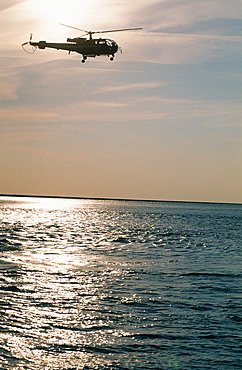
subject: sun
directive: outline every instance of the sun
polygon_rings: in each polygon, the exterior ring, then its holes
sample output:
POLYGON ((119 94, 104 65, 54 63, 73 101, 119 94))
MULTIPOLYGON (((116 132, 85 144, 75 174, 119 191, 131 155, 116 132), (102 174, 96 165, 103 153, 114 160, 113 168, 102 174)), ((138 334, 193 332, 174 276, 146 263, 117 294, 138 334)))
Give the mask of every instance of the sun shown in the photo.
MULTIPOLYGON (((55 0, 26 0, 25 6, 30 17, 35 19, 37 29, 42 32, 43 37, 59 37, 67 34, 67 29, 59 25, 62 23, 87 30, 94 25, 95 25, 98 18, 102 17, 101 10, 101 0, 61 0, 63 1, 55 0)), ((74 31, 68 30, 73 34, 74 31)))

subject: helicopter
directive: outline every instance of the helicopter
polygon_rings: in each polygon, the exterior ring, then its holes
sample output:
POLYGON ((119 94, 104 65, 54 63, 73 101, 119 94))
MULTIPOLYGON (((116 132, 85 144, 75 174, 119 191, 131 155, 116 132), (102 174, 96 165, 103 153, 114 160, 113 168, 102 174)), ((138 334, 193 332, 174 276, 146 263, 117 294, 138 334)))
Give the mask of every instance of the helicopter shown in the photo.
POLYGON ((118 51, 122 52, 122 50, 118 44, 114 40, 105 38, 93 38, 94 34, 117 32, 136 30, 143 29, 139 27, 137 28, 130 28, 113 30, 101 31, 88 31, 78 28, 66 25, 67 24, 60 24, 60 25, 84 32, 84 34, 78 37, 72 38, 67 38, 67 43, 51 43, 44 41, 34 42, 32 41, 33 33, 30 34, 30 40, 22 44, 23 49, 27 52, 31 54, 35 52, 37 48, 41 49, 50 48, 60 50, 66 50, 70 53, 75 52, 82 54, 82 63, 85 63, 88 57, 92 57, 94 58, 97 56, 105 55, 109 57, 112 62, 115 55, 118 51), (27 44, 33 46, 32 52, 29 52, 25 47, 27 44), (88 38, 84 36, 89 36, 88 38))

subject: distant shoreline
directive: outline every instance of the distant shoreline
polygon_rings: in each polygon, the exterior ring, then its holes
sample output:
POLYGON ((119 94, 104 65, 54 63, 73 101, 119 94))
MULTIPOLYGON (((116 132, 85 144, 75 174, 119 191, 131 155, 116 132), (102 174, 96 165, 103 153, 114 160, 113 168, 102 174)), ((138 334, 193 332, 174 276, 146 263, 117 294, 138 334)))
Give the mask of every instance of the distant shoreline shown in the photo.
POLYGON ((0 194, 0 197, 18 197, 39 198, 47 198, 64 199, 95 200, 102 200, 117 201, 136 202, 134 201, 141 202, 148 202, 169 203, 186 203, 207 204, 228 204, 241 205, 242 203, 236 202, 227 202, 207 201, 203 201, 181 200, 168 200, 150 199, 128 198, 117 198, 95 197, 90 197, 72 196, 68 196, 46 195, 36 195, 16 194, 0 194))

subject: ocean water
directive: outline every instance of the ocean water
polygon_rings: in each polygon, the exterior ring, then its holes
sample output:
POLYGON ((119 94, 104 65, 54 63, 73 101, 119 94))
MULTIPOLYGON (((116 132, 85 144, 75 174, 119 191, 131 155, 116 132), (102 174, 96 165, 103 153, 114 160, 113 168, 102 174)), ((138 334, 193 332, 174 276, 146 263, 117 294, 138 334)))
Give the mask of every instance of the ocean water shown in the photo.
POLYGON ((152 369, 162 370, 219 369, 223 370, 242 369, 242 298, 241 223, 242 205, 227 204, 93 200, 11 197, 0 197, 1 236, 0 245, 0 369, 32 370, 115 369, 152 369))

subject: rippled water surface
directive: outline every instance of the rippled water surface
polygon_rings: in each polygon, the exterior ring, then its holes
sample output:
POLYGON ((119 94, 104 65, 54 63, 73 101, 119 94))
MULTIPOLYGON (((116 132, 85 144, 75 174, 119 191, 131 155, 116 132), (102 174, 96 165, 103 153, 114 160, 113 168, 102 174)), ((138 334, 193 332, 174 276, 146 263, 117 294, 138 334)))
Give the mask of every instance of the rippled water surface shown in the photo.
POLYGON ((0 197, 1 234, 0 239, 0 369, 43 369, 47 370, 68 369, 158 369, 219 369, 223 370, 242 369, 241 248, 241 205, 219 204, 171 203, 40 198, 0 197))

